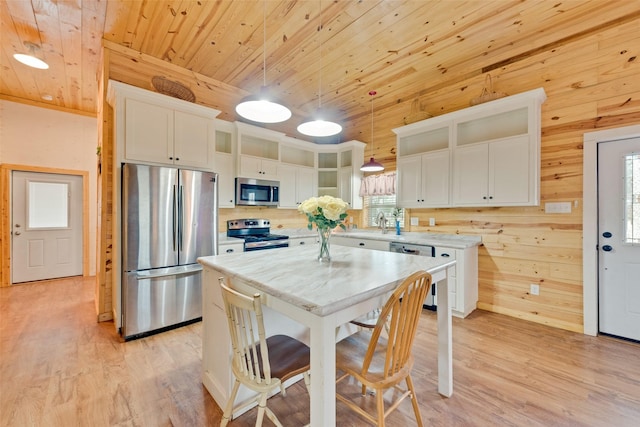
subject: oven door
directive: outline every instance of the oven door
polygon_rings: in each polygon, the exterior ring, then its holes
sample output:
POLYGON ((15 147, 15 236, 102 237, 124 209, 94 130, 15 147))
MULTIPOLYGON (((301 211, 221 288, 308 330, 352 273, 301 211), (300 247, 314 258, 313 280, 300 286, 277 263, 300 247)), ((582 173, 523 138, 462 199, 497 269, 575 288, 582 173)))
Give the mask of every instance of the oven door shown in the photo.
POLYGON ((236 178, 236 205, 257 206, 277 206, 279 197, 279 182, 275 181, 271 181, 241 178, 236 178))

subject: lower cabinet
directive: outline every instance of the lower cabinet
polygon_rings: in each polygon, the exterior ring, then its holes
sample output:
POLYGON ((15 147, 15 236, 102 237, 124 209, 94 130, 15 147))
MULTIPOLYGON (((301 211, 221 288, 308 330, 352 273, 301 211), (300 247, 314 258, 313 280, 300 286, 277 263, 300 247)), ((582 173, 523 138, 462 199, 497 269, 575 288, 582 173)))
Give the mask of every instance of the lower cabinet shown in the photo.
POLYGON ((381 240, 371 239, 367 239, 346 237, 334 235, 331 238, 331 243, 339 245, 353 247, 357 247, 361 248, 374 250, 389 251, 390 242, 381 240))
POLYGON ((242 241, 241 243, 221 244, 219 244, 219 254, 232 253, 244 252, 244 244, 242 241))
POLYGON ((313 237, 291 237, 290 235, 289 240, 289 245, 290 247, 294 246, 309 245, 314 245, 318 243, 318 238, 317 236, 313 237))
MULTIPOLYGON (((461 249, 435 245, 435 256, 456 260, 456 264, 448 269, 447 274, 449 297, 453 316, 464 318, 476 309, 478 300, 478 246, 473 246, 461 249)), ((389 251, 390 240, 366 239, 334 235, 330 238, 333 244, 375 250, 389 251)))
POLYGON ((449 293, 449 299, 453 316, 464 318, 476 309, 478 300, 478 247, 476 246, 460 249, 437 246, 435 246, 435 257, 446 257, 452 260, 456 260, 456 264, 447 270, 447 277, 449 293))

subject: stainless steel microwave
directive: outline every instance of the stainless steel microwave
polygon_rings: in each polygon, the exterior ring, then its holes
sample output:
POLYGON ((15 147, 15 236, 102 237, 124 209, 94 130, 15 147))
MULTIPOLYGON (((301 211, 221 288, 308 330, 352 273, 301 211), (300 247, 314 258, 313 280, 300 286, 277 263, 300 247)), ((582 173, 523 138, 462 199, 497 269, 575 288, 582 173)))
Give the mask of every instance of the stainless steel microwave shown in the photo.
POLYGON ((246 178, 235 178, 235 204, 247 206, 278 206, 279 200, 279 182, 275 181, 246 178))

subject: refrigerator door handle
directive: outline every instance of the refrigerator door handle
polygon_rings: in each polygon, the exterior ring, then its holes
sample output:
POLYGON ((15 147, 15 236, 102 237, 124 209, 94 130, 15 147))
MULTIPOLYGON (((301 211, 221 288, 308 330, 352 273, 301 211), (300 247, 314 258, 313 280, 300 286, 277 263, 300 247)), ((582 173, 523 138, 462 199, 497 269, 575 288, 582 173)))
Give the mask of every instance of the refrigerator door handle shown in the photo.
POLYGON ((179 187, 178 214, 178 247, 179 251, 183 251, 183 245, 184 223, 184 210, 185 206, 184 201, 184 188, 181 184, 179 187))
POLYGON ((186 266, 181 266, 178 270, 169 268, 167 269, 160 269, 160 271, 148 271, 150 270, 136 272, 136 279, 139 280, 147 280, 147 279, 163 277, 181 275, 195 272, 202 271, 202 266, 198 264, 186 266))
POLYGON ((177 250, 177 237, 176 233, 177 225, 177 204, 176 185, 173 185, 172 204, 172 237, 173 251, 176 252, 177 250))

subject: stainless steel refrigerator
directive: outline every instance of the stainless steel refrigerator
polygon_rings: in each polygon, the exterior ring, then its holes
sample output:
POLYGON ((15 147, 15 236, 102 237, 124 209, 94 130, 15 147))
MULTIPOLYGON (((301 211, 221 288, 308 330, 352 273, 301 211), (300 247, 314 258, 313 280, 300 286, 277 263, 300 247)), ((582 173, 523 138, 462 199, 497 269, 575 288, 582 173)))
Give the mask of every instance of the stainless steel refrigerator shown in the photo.
POLYGON ((218 254, 218 204, 217 177, 216 173, 134 164, 122 164, 122 272, 122 328, 121 333, 126 341, 200 320, 202 316, 202 268, 196 261, 198 257, 218 254))

